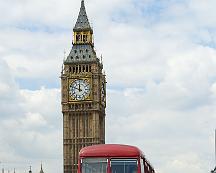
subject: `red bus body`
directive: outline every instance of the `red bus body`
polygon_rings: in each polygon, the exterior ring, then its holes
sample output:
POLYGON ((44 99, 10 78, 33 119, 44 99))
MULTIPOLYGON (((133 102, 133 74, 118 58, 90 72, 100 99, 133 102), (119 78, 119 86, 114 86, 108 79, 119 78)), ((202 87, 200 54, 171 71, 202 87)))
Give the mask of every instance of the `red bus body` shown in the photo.
MULTIPOLYGON (((105 159, 107 160, 106 167, 106 171, 102 173, 114 173, 117 171, 112 171, 111 164, 114 164, 116 159, 118 164, 118 159, 123 159, 127 164, 127 160, 136 159, 137 163, 137 166, 136 173, 153 173, 155 172, 153 168, 150 163, 149 163, 140 149, 134 146, 115 144, 102 144, 100 145, 95 145, 87 147, 84 148, 80 150, 79 155, 78 173, 101 173, 97 171, 92 171, 93 169, 90 171, 82 171, 82 163, 84 159, 93 159, 97 160, 97 158, 101 159, 105 159), (112 163, 112 160, 114 160, 114 163, 112 163)), ((133 173, 128 170, 128 171, 124 172, 120 172, 123 173, 133 173)), ((117 173, 120 173, 119 170, 117 173)))

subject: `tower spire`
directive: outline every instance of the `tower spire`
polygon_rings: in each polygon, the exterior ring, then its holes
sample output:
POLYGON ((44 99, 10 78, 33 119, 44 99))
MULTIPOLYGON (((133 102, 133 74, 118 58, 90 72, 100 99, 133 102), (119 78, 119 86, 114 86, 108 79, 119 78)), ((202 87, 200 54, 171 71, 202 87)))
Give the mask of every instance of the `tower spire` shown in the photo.
POLYGON ((40 173, 44 173, 42 165, 42 162, 41 164, 41 168, 40 173))
POLYGON ((32 173, 31 166, 30 167, 29 173, 32 173))
POLYGON ((72 29, 75 31, 90 31, 88 30, 92 31, 92 29, 89 22, 85 7, 84 0, 81 0, 81 5, 79 15, 76 23, 74 28, 72 29))

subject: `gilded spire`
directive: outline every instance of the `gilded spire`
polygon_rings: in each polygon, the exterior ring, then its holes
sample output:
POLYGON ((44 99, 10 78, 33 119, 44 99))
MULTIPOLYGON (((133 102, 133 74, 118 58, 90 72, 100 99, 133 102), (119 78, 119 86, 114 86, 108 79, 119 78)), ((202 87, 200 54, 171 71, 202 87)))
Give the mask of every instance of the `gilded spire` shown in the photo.
POLYGON ((88 30, 92 31, 88 18, 85 7, 84 0, 81 0, 81 5, 79 15, 76 23, 74 28, 72 29, 75 31, 90 31, 88 30))

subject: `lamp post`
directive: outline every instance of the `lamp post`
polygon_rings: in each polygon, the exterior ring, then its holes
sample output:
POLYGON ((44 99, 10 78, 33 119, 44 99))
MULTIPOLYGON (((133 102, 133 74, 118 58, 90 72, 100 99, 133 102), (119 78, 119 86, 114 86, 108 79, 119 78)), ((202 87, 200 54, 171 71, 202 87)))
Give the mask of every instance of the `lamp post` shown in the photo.
POLYGON ((216 173, 216 128, 215 131, 215 167, 212 171, 211 169, 211 173, 216 173))

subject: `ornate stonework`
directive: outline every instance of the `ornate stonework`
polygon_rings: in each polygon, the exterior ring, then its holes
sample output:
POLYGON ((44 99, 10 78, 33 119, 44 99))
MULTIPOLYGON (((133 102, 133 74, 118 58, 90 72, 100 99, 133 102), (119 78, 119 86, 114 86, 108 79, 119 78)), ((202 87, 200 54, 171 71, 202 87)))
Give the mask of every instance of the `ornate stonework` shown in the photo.
POLYGON ((77 170, 78 154, 81 148, 92 145, 105 143, 105 118, 106 96, 106 83, 105 74, 102 73, 103 65, 97 57, 94 49, 93 36, 93 31, 89 24, 83 0, 82 1, 80 11, 76 24, 73 30, 74 34, 73 45, 70 53, 65 61, 61 76, 62 109, 63 117, 63 124, 64 162, 64 173, 76 173, 77 170))

